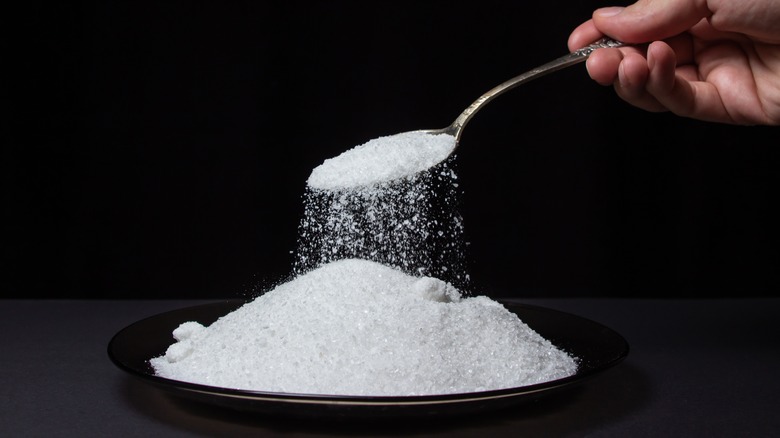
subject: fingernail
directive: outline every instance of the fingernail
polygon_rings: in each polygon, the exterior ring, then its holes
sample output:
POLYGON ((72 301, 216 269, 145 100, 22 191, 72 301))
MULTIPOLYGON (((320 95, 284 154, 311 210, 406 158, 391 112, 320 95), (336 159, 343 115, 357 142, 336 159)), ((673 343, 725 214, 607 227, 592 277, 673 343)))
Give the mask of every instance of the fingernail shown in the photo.
POLYGON ((628 83, 625 72, 624 64, 621 62, 618 67, 618 84, 624 85, 628 84, 628 83))
POLYGON ((594 15, 597 15, 601 17, 611 17, 620 14, 626 7, 606 7, 604 8, 598 9, 594 11, 594 15))

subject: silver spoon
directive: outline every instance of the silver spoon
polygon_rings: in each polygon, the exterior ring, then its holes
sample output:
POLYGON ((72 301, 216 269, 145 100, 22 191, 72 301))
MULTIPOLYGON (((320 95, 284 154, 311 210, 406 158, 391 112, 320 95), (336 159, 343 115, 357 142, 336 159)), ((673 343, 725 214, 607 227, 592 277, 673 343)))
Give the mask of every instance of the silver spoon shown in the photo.
POLYGON ((604 48, 614 48, 624 46, 622 42, 607 38, 603 38, 589 45, 517 76, 495 87, 484 94, 463 111, 451 125, 442 129, 424 130, 418 131, 429 134, 448 134, 455 137, 455 148, 458 146, 463 129, 479 109, 492 100, 503 93, 529 81, 584 61, 597 49, 604 48))

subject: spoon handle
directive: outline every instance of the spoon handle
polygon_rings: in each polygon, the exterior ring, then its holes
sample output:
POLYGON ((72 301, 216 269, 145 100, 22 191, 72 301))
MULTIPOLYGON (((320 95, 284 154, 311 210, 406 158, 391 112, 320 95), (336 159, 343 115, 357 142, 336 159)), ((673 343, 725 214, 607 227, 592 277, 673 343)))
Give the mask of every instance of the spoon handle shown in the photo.
POLYGON ((573 65, 586 60, 596 49, 605 48, 612 48, 624 46, 624 43, 607 38, 602 38, 594 43, 530 70, 511 79, 495 87, 480 97, 467 108, 460 115, 449 128, 449 131, 456 133, 456 138, 460 138, 460 133, 463 127, 483 105, 487 103, 499 95, 515 87, 531 80, 573 65))

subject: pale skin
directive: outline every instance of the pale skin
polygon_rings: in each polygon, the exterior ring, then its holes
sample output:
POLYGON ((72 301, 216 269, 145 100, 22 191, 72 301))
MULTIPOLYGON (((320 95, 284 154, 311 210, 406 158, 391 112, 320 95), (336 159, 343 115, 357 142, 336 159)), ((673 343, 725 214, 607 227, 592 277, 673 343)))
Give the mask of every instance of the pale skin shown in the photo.
POLYGON ((651 112, 669 111, 680 116, 706 121, 738 125, 780 125, 780 0, 640 0, 626 8, 610 7, 596 10, 591 19, 577 27, 570 35, 568 45, 571 51, 587 45, 605 35, 631 45, 630 47, 599 49, 592 54, 586 63, 588 74, 599 84, 612 85, 619 96, 632 105, 651 112))

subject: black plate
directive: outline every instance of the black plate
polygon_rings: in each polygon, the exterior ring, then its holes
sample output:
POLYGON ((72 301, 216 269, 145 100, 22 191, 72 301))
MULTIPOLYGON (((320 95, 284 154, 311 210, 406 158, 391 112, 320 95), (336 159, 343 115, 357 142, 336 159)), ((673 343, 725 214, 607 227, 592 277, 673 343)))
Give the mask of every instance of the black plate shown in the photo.
POLYGON ((112 338, 108 346, 108 354, 113 363, 121 369, 176 396, 227 408, 256 413, 298 417, 340 419, 361 419, 453 415, 494 410, 533 399, 568 388, 618 364, 628 355, 629 347, 625 339, 614 331, 598 323, 572 314, 537 306, 498 301, 541 335, 558 347, 580 359, 578 370, 573 376, 543 383, 506 389, 456 394, 421 396, 350 396, 280 393, 231 389, 184 382, 155 376, 148 359, 162 355, 173 341, 172 331, 185 321, 195 321, 207 325, 244 304, 244 300, 229 300, 171 311, 141 320, 123 329, 112 338))

